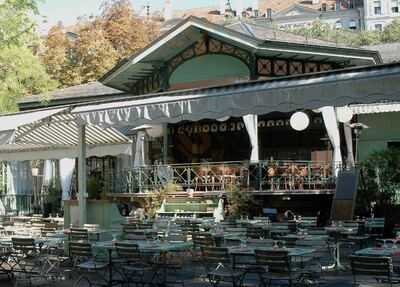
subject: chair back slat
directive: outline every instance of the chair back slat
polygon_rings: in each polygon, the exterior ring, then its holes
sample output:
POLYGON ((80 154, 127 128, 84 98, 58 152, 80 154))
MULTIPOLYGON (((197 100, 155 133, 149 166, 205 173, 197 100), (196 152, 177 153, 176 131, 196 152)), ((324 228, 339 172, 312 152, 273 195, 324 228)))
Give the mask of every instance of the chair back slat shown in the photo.
POLYGON ((258 265, 263 266, 267 266, 269 271, 271 272, 278 273, 286 273, 290 272, 290 258, 287 250, 259 250, 255 250, 256 261, 258 265))
POLYGON ((192 240, 195 248, 204 247, 211 247, 215 246, 215 241, 211 234, 203 232, 196 232, 192 234, 192 240))
POLYGON ((12 247, 16 252, 21 253, 27 256, 29 256, 34 254, 38 251, 37 250, 34 239, 32 238, 23 238, 13 237, 12 240, 12 247))
POLYGON ((69 249, 70 255, 73 259, 80 258, 91 258, 93 254, 92 253, 92 248, 90 244, 90 243, 82 241, 82 242, 71 241, 70 243, 69 241, 69 249))
POLYGON ((140 255, 140 251, 138 245, 133 243, 123 242, 117 242, 115 243, 116 251, 117 254, 120 258, 125 259, 131 261, 140 261, 141 256, 140 255))
POLYGON ((392 260, 390 257, 378 257, 356 256, 351 256, 350 258, 353 275, 357 275, 380 276, 386 276, 390 277, 393 271, 392 260))
POLYGON ((221 247, 201 247, 202 257, 205 263, 209 265, 215 265, 220 264, 229 265, 231 262, 230 256, 227 248, 221 247))
POLYGON ((79 228, 71 228, 70 233, 70 240, 73 241, 88 241, 89 239, 88 231, 87 229, 79 228))

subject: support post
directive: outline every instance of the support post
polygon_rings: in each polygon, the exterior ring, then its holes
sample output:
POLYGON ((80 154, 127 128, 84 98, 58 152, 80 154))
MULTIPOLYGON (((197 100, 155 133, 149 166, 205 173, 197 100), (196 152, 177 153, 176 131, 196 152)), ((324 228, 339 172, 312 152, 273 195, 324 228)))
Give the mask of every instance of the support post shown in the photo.
POLYGON ((163 164, 167 164, 168 156, 168 124, 163 124, 163 164))
POLYGON ((78 123, 78 196, 79 218, 79 225, 82 226, 87 223, 87 203, 86 172, 86 125, 82 123, 78 123))

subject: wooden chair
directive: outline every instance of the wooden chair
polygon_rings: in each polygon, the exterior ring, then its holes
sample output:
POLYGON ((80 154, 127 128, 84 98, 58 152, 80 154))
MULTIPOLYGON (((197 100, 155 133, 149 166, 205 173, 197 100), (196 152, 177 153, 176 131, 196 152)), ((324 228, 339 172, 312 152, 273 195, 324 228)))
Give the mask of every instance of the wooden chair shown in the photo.
POLYGON ((371 277, 376 282, 386 284, 393 285, 393 272, 392 259, 389 257, 379 257, 357 256, 350 256, 351 267, 353 276, 353 282, 355 286, 359 285, 359 282, 371 282, 371 277), (360 277, 362 278, 360 281, 360 277))
POLYGON ((287 281, 288 286, 293 286, 295 279, 293 270, 291 266, 290 258, 287 250, 279 250, 281 249, 273 250, 255 250, 256 263, 260 270, 264 270, 259 275, 261 285, 266 286, 271 286, 274 281, 287 281))
POLYGON ((244 272, 233 270, 230 255, 227 248, 215 247, 202 247, 201 249, 203 262, 206 269, 206 275, 210 283, 213 287, 217 287, 222 282, 230 282, 233 287, 240 286, 242 285, 243 273, 244 272))
POLYGON ((146 281, 146 276, 153 272, 153 268, 147 258, 143 257, 139 249, 137 244, 125 242, 116 242, 115 245, 116 249, 117 257, 113 262, 117 265, 117 268, 121 270, 126 283, 128 284, 133 283, 136 285, 140 284, 143 286, 152 282, 150 281, 146 281))
POLYGON ((109 283, 104 275, 108 267, 108 263, 100 261, 97 261, 95 257, 92 252, 92 247, 90 243, 86 242, 82 242, 71 241, 69 244, 70 257, 73 264, 74 269, 79 276, 75 281, 73 286, 78 286, 82 281, 86 281, 90 286, 107 286, 109 283))
POLYGON ((33 238, 21 238, 14 237, 12 240, 12 251, 8 260, 7 264, 11 269, 13 274, 16 278, 16 283, 23 281, 27 282, 30 284, 34 281, 46 278, 42 278, 42 264, 40 256, 40 251, 37 247, 33 238))
POLYGON ((257 239, 264 238, 266 234, 265 233, 264 229, 260 227, 254 226, 248 226, 247 229, 246 234, 247 238, 257 239))
POLYGON ((216 245, 215 242, 214 238, 211 235, 211 234, 204 232, 196 232, 194 233, 193 234, 193 239, 192 237, 194 247, 195 249, 199 249, 203 247, 213 247, 216 245))
POLYGON ((84 241, 88 242, 89 240, 89 236, 88 231, 87 229, 79 228, 71 228, 70 231, 69 236, 69 240, 72 241, 84 241))

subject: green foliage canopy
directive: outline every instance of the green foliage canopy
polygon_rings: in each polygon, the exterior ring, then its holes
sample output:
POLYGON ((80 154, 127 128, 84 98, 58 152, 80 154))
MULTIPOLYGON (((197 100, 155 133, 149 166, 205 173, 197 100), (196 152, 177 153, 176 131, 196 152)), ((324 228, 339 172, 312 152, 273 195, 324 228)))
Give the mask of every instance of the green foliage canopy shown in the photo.
POLYGON ((34 55, 32 48, 38 44, 38 38, 35 32, 35 24, 31 19, 31 15, 38 13, 36 0, 5 0, 0 5, 0 112, 8 112, 17 110, 17 101, 27 95, 38 94, 49 90, 55 88, 56 84, 47 74, 38 57, 34 55))
POLYGON ((289 31, 309 38, 314 38, 343 45, 355 47, 373 45, 381 43, 387 43, 400 41, 400 20, 396 19, 391 24, 387 25, 383 31, 355 31, 343 29, 334 29, 329 25, 316 20, 310 27, 291 30, 289 31))
POLYGON ((396 149, 389 149, 385 150, 374 152, 368 159, 361 163, 361 173, 357 201, 357 205, 360 210, 368 208, 373 201, 380 203, 380 205, 384 206, 396 204, 399 204, 400 182, 400 150, 396 149))

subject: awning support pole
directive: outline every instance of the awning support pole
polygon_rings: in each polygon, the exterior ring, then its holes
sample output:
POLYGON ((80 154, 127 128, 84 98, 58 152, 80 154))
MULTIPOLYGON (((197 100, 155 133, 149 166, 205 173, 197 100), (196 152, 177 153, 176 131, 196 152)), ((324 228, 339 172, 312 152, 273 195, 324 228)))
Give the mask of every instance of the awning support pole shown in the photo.
POLYGON ((168 124, 163 124, 163 163, 166 164, 167 164, 168 156, 168 124))
POLYGON ((87 223, 87 201, 86 178, 86 125, 78 122, 78 196, 79 218, 79 225, 82 226, 87 223))

